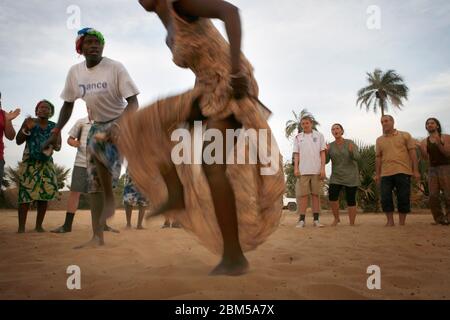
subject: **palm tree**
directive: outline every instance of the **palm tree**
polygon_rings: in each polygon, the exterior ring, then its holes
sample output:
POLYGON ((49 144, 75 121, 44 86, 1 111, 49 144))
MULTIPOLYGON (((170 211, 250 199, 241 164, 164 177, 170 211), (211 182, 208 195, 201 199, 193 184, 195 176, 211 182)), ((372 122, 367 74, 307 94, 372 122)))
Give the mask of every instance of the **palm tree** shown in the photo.
POLYGON ((314 116, 306 109, 302 109, 300 113, 298 114, 294 111, 292 111, 293 115, 294 115, 294 119, 287 121, 285 131, 286 138, 290 138, 294 135, 303 131, 300 125, 300 122, 303 117, 308 116, 312 118, 313 122, 313 129, 315 130, 317 126, 321 125, 316 120, 314 116))
POLYGON ((389 70, 384 73, 379 69, 375 69, 373 73, 367 73, 367 80, 369 85, 359 90, 357 94, 358 98, 356 103, 361 108, 365 107, 367 112, 372 108, 375 114, 379 108, 383 117, 388 109, 388 102, 396 108, 400 109, 403 105, 403 100, 407 100, 409 89, 405 84, 403 78, 393 70, 389 70))

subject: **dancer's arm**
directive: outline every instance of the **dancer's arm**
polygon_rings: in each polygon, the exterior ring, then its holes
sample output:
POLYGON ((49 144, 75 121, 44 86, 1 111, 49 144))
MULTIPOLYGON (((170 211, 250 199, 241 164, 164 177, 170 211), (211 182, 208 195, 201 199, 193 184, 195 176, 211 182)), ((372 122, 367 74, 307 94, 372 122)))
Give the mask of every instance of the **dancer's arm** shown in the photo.
POLYGON ((241 70, 240 62, 241 44, 241 25, 239 11, 237 7, 223 0, 179 0, 174 3, 178 12, 188 16, 219 19, 224 22, 230 46, 231 60, 231 70, 232 74, 238 74, 241 70))

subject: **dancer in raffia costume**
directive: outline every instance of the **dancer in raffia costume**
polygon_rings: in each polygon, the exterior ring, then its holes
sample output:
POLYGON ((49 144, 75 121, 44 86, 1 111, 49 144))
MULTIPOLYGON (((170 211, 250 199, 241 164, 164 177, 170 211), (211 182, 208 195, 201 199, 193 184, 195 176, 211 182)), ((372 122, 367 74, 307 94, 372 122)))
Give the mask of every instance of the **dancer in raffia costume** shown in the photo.
MULTIPOLYGON (((177 219, 185 229, 195 234, 203 245, 215 253, 223 255, 221 261, 210 274, 240 275, 248 271, 248 263, 243 253, 260 245, 278 226, 282 210, 282 196, 285 187, 280 154, 266 119, 270 112, 259 103, 257 85, 253 76, 252 67, 240 50, 241 33, 239 11, 232 5, 222 0, 140 0, 141 5, 148 11, 156 13, 168 31, 166 42, 172 52, 174 61, 178 66, 191 69, 197 77, 195 87, 188 92, 161 100, 122 120, 119 142, 119 149, 128 162, 128 170, 139 190, 145 194, 156 210, 153 214, 176 212, 177 219), (268 151, 273 143, 276 151, 268 156, 276 161, 276 170, 271 175, 261 175, 264 166, 259 155, 257 164, 188 164, 174 165, 171 159, 171 149, 178 143, 171 141, 171 133, 178 128, 188 128, 192 131, 194 121, 202 121, 206 128, 220 130, 225 138, 225 129, 267 129, 268 151), (218 18, 224 22, 230 44, 222 37, 209 18, 218 18)), ((204 142, 203 147, 207 146, 209 142, 204 142)))

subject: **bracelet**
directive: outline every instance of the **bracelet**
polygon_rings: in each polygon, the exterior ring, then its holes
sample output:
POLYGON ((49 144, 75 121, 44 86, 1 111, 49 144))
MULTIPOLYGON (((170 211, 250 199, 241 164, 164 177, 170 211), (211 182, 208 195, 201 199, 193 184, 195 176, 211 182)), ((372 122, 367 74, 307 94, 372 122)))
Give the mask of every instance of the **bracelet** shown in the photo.
POLYGON ((24 127, 21 131, 24 135, 29 136, 31 135, 31 132, 29 131, 27 132, 24 127))
POLYGON ((51 132, 51 133, 58 134, 61 132, 61 129, 57 127, 56 127, 52 129, 51 132))

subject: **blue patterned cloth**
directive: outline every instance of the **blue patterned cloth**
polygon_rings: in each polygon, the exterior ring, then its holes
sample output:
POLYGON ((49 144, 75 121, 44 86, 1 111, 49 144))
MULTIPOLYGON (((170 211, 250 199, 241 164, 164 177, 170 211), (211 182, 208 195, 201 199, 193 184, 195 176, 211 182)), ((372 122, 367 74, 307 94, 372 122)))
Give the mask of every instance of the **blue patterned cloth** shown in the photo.
POLYGON ((87 163, 88 185, 88 193, 101 192, 103 191, 99 178, 94 156, 108 169, 112 177, 113 187, 114 189, 116 187, 120 176, 121 166, 122 160, 116 145, 110 141, 101 139, 102 136, 108 136, 114 124, 115 120, 109 122, 103 123, 94 122, 89 132, 87 140, 87 163))
POLYGON ((123 200, 124 204, 132 206, 140 206, 147 207, 149 204, 147 200, 137 189, 133 183, 133 182, 127 171, 126 174, 125 179, 125 183, 123 195, 123 200))

